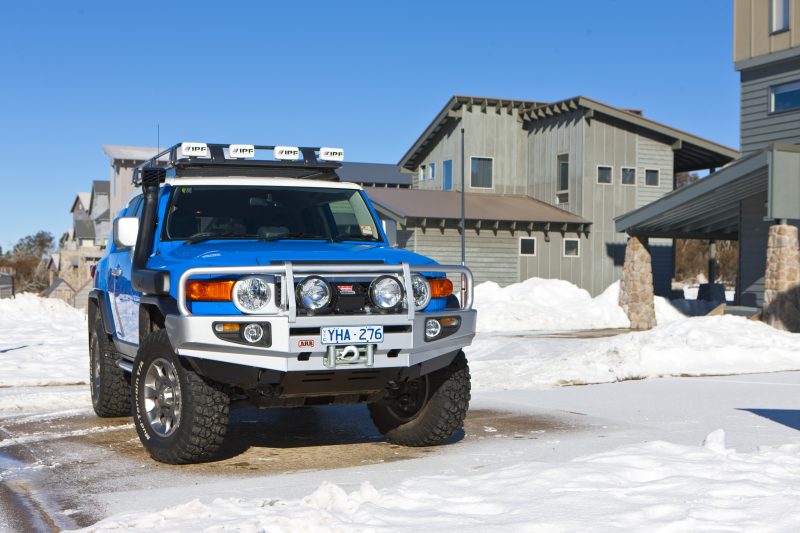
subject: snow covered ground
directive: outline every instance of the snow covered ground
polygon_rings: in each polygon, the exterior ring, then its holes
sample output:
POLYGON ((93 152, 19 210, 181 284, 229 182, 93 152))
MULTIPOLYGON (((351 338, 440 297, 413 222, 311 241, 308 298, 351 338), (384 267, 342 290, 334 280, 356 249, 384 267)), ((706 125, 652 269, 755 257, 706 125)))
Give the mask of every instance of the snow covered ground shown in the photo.
POLYGON ((739 453, 726 447, 724 430, 711 432, 701 446, 687 446, 655 441, 580 457, 562 464, 528 461, 508 466, 489 467, 458 475, 427 475, 411 477, 388 489, 378 489, 367 481, 352 492, 325 481, 313 492, 300 499, 219 497, 205 503, 199 499, 154 513, 129 512, 101 521, 87 531, 125 530, 130 531, 174 530, 239 531, 505 531, 649 530, 663 528, 672 531, 734 530, 788 530, 800 522, 800 443, 766 448, 750 453, 739 453))
POLYGON ((32 294, 19 294, 13 299, 0 299, 0 386, 26 386, 86 383, 88 378, 87 347, 87 327, 84 313, 59 300, 41 298, 32 294))
MULTIPOLYGON (((658 328, 603 338, 574 338, 559 331, 627 327, 627 320, 617 304, 618 286, 614 284, 596 298, 564 281, 534 279, 504 289, 484 283, 475 290, 480 332, 468 352, 473 379, 473 405, 485 407, 505 406, 530 417, 586 417, 587 428, 570 437, 537 430, 492 439, 495 429, 487 424, 479 440, 460 442, 426 458, 373 465, 363 469, 289 474, 247 480, 211 478, 182 486, 99 494, 112 516, 91 527, 90 531, 166 529, 172 531, 213 530, 327 531, 452 530, 638 530, 658 528, 674 531, 725 529, 793 530, 800 518, 800 418, 794 410, 800 375, 790 373, 761 378, 746 397, 737 392, 751 380, 718 378, 629 381, 664 376, 700 376, 800 370, 800 335, 777 331, 761 323, 730 316, 685 318, 662 299, 657 302, 658 328), (794 422, 770 422, 764 413, 778 407, 794 422), (740 451, 730 449, 720 428, 724 428, 740 451), (625 382, 591 387, 561 387, 567 385, 625 382), (130 510, 131 500, 148 509, 130 510)), ((91 413, 87 387, 51 386, 87 382, 86 323, 83 314, 59 302, 26 295, 0 302, 0 420, 28 421, 91 413)), ((86 430, 42 431, 37 434, 51 442, 107 431, 91 424, 86 430)), ((0 459, 4 450, 33 442, 27 435, 5 437, 0 433, 0 459)), ((108 431, 130 430, 124 425, 108 431)))

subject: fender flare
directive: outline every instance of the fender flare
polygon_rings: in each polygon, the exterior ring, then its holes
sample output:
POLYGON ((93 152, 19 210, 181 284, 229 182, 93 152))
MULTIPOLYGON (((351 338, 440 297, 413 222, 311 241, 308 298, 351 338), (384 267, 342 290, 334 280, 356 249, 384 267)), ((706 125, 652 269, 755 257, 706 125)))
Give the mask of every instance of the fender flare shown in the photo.
POLYGON ((88 297, 89 301, 94 301, 99 311, 104 330, 109 335, 113 337, 115 329, 114 327, 113 316, 111 312, 110 302, 105 292, 95 288, 90 291, 88 297))

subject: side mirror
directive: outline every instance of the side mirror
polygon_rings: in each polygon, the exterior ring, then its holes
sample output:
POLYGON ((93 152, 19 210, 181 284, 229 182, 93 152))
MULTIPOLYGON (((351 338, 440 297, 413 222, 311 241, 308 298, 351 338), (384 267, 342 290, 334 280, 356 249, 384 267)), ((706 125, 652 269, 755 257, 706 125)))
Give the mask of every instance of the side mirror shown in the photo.
POLYGON ((139 228, 139 219, 136 217, 124 217, 113 220, 113 237, 115 245, 120 248, 130 248, 135 246, 139 228))

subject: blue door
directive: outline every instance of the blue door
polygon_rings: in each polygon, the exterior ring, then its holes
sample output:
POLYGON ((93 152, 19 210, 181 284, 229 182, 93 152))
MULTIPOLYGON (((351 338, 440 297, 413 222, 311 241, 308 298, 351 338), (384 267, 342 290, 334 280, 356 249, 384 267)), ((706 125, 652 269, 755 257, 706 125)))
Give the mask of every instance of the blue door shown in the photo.
MULTIPOLYGON (((140 293, 133 290, 131 280, 133 248, 115 248, 109 256, 109 280, 108 287, 111 298, 111 304, 117 338, 127 343, 138 345, 138 333, 140 293)), ((141 219, 142 202, 140 197, 136 197, 131 203, 124 216, 137 216, 141 219)))
POLYGON ((443 190, 447 191, 452 190, 452 160, 445 160, 443 163, 443 190))

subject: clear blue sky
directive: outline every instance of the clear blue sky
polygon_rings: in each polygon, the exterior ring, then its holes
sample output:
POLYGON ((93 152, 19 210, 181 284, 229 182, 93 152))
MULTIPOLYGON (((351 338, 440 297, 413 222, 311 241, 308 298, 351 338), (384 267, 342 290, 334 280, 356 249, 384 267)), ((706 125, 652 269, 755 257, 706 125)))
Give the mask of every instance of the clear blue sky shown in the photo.
POLYGON ((343 146, 348 160, 396 163, 450 96, 456 94, 553 101, 581 94, 618 106, 643 109, 649 117, 733 147, 738 147, 738 77, 732 65, 732 0, 620 1, 609 0, 490 2, 241 2, 11 2, 4 5, 0 25, 0 246, 7 249, 21 237, 44 228, 58 236, 70 226, 69 208, 76 192, 89 189, 92 179, 108 179, 108 165, 100 144, 154 145, 159 122, 162 145, 185 140, 274 144, 343 146))

